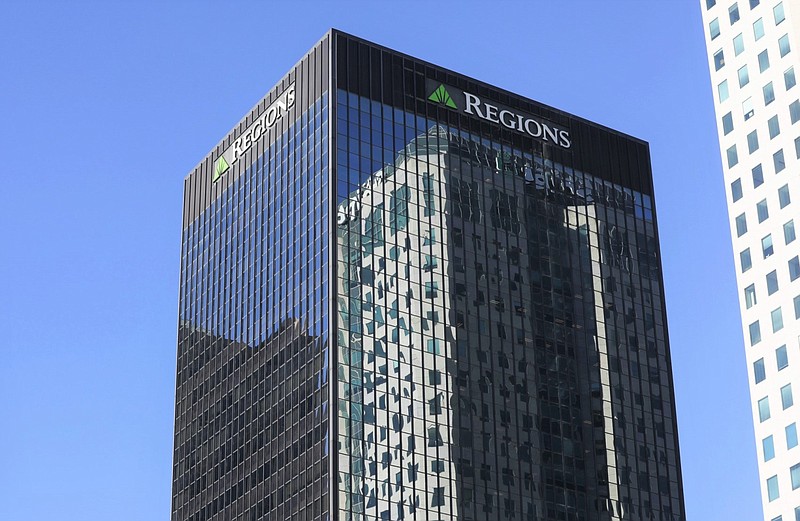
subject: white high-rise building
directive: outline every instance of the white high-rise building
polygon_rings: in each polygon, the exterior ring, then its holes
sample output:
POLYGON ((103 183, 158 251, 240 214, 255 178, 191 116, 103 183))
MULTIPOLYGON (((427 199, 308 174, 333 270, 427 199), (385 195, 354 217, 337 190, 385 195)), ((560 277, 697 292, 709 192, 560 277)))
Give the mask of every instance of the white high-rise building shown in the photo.
POLYGON ((701 0, 703 18, 729 212, 749 379, 765 519, 769 521, 800 521, 800 453, 797 430, 800 417, 800 239, 800 89, 796 84, 800 71, 800 0, 701 0))

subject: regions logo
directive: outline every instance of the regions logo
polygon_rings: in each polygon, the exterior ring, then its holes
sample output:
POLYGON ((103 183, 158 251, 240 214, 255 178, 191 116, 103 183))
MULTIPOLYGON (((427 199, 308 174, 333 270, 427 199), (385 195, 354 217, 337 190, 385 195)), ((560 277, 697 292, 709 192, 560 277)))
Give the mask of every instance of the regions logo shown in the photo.
POLYGON ((446 106, 453 109, 457 109, 457 106, 450 95, 445 88, 443 84, 440 84, 429 97, 429 100, 446 106))
POLYGON ((213 164, 212 183, 216 182, 224 176, 250 150, 253 145, 268 134, 278 122, 286 118, 295 103, 295 86, 293 82, 243 131, 239 133, 237 138, 223 151, 213 164))
POLYGON ((221 154, 215 162, 213 172, 212 182, 217 182, 221 177, 224 174, 228 171, 229 165, 225 158, 221 154))
POLYGON ((460 112, 530 136, 541 141, 549 142, 566 149, 573 147, 569 131, 564 125, 559 125, 542 117, 520 112, 508 106, 498 104, 492 101, 488 102, 476 95, 459 88, 441 83, 428 79, 425 84, 425 92, 429 92, 426 101, 442 105, 460 112))

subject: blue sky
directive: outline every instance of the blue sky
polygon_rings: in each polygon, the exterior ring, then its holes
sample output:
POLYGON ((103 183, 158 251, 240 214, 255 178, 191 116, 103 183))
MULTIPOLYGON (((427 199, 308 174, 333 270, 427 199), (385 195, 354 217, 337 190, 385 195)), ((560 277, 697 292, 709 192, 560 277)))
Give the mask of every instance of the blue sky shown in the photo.
POLYGON ((187 2, 11 2, 4 3, 0 50, 0 146, 5 171, 0 185, 0 217, 4 226, 0 254, 0 447, 0 520, 167 520, 169 516, 182 178, 330 27, 335 27, 650 141, 654 172, 675 379, 686 503, 689 519, 760 519, 761 511, 750 407, 723 183, 698 1, 694 0, 635 0, 507 2, 187 2))

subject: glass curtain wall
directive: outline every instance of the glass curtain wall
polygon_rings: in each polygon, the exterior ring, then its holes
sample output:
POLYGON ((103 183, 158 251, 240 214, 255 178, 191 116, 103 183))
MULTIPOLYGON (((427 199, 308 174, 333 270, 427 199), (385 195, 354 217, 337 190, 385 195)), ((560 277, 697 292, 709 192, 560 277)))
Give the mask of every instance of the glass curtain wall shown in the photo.
MULTIPOLYGON (((177 395, 172 518, 176 520, 200 521, 230 519, 288 519, 295 515, 308 520, 328 519, 328 247, 328 100, 326 92, 307 107, 285 131, 257 150, 252 164, 230 182, 220 182, 210 203, 183 230, 179 313, 177 395)), ((185 205, 203 206, 203 190, 192 190, 188 180, 185 205)))
POLYGON ((650 518, 681 519, 682 505, 657 244, 651 197, 520 150, 340 89, 337 93, 337 200, 338 506, 340 519, 541 519, 590 520, 650 518))

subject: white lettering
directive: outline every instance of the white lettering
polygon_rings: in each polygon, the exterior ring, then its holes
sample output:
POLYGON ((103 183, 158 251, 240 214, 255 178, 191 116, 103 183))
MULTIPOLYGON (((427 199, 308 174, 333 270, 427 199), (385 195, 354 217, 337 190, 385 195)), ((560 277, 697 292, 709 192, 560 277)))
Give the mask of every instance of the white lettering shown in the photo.
POLYGON ((498 123, 499 121, 497 115, 498 108, 494 106, 489 104, 485 104, 486 116, 483 118, 493 122, 498 123))
POLYGON ((536 121, 532 119, 526 119, 524 125, 525 131, 533 137, 540 137, 542 133, 542 129, 540 124, 536 121), (535 124, 536 130, 532 130, 529 126, 531 124, 535 124))
POLYGON ((544 134, 543 139, 547 141, 551 140, 557 143, 557 138, 558 138, 557 134, 557 130, 550 127, 546 125, 542 125, 544 130, 544 134))
POLYGON ((351 220, 357 219, 359 217, 360 213, 361 206, 359 201, 351 201, 348 207, 348 214, 351 220))
POLYGON ((266 128, 271 128, 275 124, 277 120, 280 116, 279 107, 275 106, 271 106, 266 113, 265 124, 266 128))
POLYGON ((509 110, 500 110, 500 123, 502 123, 504 127, 509 128, 512 130, 517 130, 517 123, 514 119, 514 113, 509 110), (510 118, 507 116, 511 116, 510 118))
POLYGON ((507 128, 528 134, 533 137, 552 142, 565 148, 570 148, 572 143, 568 131, 549 126, 532 118, 525 118, 525 116, 484 102, 476 95, 463 91, 465 102, 464 112, 494 123, 499 123, 507 128))
POLYGON ((254 141, 261 137, 261 135, 263 131, 263 127, 260 121, 256 121, 253 126, 252 133, 253 139, 254 141))
POLYGON ((234 142, 233 147, 233 155, 232 162, 235 162, 238 158, 243 152, 241 147, 242 145, 242 138, 239 138, 234 142))
POLYGON ((559 133, 559 139, 558 143, 563 147, 566 148, 570 148, 571 146, 571 142, 570 137, 568 132, 564 130, 560 130, 559 133))
POLYGON ((223 154, 230 159, 231 164, 235 162, 248 151, 250 147, 268 132, 284 115, 295 104, 295 87, 293 83, 289 88, 282 93, 234 142, 223 154))
POLYGON ((473 108, 478 116, 484 119, 485 118, 478 108, 482 101, 476 96, 465 91, 464 92, 466 103, 465 112, 469 114, 473 114, 473 108))

